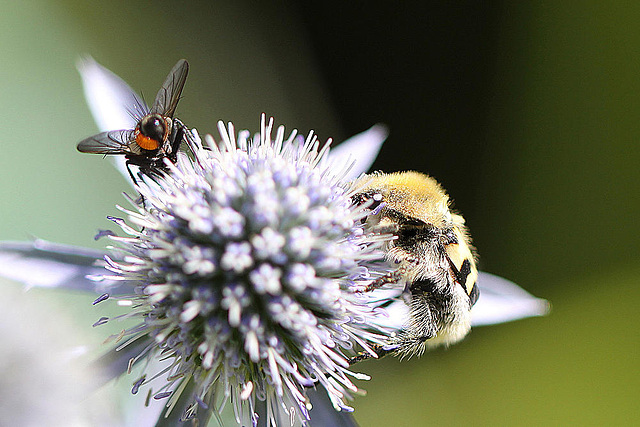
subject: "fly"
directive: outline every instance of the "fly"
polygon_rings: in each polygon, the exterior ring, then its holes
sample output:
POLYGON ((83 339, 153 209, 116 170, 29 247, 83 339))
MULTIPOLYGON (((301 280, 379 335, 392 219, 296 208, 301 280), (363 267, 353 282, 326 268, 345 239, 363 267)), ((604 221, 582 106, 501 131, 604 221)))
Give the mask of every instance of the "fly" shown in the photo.
POLYGON ((127 169, 134 182, 137 182, 130 169, 130 164, 139 167, 139 172, 148 176, 152 176, 166 170, 165 158, 175 164, 177 158, 177 154, 183 140, 187 143, 188 129, 180 120, 173 117, 187 77, 189 66, 187 60, 181 59, 172 69, 158 93, 153 104, 150 109, 144 105, 132 106, 132 113, 137 122, 134 129, 113 130, 100 133, 85 139, 78 143, 77 148, 79 152, 109 155, 125 155, 127 169))

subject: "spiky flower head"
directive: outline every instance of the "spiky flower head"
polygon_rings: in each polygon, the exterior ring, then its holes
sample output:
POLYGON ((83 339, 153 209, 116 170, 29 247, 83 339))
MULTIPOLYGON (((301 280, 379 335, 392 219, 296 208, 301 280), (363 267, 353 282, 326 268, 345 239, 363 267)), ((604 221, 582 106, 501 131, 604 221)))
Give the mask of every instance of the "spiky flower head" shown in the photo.
MULTIPOLYGON (((276 425, 281 414, 304 423, 309 417, 305 388, 315 386, 324 387, 336 409, 351 410, 342 400, 356 390, 346 358, 355 344, 367 349, 370 343, 383 343, 382 336, 371 332, 370 325, 378 314, 357 291, 373 277, 384 274, 380 246, 385 237, 363 231, 365 209, 352 206, 349 187, 327 162, 328 143, 322 147, 312 133, 305 139, 297 137, 295 130, 285 139, 284 127, 280 127, 272 141, 272 119, 267 123, 263 115, 260 134, 251 139, 249 132, 240 132, 236 138, 232 125, 219 127, 222 139, 220 146, 207 136, 204 148, 195 133, 192 137, 193 159, 182 154, 175 165, 168 163, 169 172, 159 177, 143 177, 137 185, 143 202, 133 203, 134 209, 125 211, 129 221, 114 218, 128 237, 109 236, 115 244, 105 264, 114 274, 101 278, 121 280, 131 285, 132 295, 120 299, 120 304, 132 307, 124 317, 141 319, 139 324, 117 336, 126 344, 148 339, 145 349, 131 361, 160 358, 172 361, 164 373, 168 379, 152 392, 155 399, 167 398, 169 408, 177 402, 187 383, 194 384, 192 400, 182 418, 192 417, 199 411, 220 411, 227 401, 232 402, 237 420, 243 424, 256 423, 256 404, 264 405, 268 422, 276 425)), ((134 393, 142 386, 156 387, 160 380, 148 385, 154 373, 148 373, 134 382, 134 393)))

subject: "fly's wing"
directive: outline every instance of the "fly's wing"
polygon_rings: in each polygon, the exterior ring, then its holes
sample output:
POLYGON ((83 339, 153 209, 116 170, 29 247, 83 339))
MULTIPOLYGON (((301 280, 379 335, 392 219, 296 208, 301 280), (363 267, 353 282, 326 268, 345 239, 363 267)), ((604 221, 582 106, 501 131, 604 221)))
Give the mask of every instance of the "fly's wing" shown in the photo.
POLYGON ((131 153, 130 143, 133 139, 133 130, 114 130, 100 133, 80 141, 77 146, 78 151, 85 153, 104 154, 127 154, 131 153))
POLYGON ((158 93, 151 109, 151 113, 155 113, 171 117, 173 117, 176 108, 186 81, 189 67, 188 62, 182 58, 172 69, 158 93))

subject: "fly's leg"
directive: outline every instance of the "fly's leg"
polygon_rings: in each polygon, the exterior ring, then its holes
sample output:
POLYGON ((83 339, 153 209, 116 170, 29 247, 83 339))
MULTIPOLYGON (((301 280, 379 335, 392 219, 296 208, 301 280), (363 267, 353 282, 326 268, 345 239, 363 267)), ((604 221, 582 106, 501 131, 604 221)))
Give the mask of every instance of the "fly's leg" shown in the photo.
POLYGON ((128 159, 125 163, 127 171, 133 183, 137 185, 138 183, 138 182, 132 171, 130 167, 133 163, 128 159))
POLYGON ((175 163, 177 159, 177 154, 180 148, 181 144, 184 139, 186 143, 186 135, 188 130, 184 124, 180 120, 173 118, 173 128, 172 132, 171 139, 170 153, 167 154, 172 163, 175 163))
MULTIPOLYGON (((140 178, 136 178, 132 171, 130 167, 133 163, 129 160, 128 159, 125 163, 128 173, 134 184, 137 186, 140 178)), ((135 202, 139 204, 144 207, 145 203, 145 199, 143 195, 141 193, 139 197, 135 202)))

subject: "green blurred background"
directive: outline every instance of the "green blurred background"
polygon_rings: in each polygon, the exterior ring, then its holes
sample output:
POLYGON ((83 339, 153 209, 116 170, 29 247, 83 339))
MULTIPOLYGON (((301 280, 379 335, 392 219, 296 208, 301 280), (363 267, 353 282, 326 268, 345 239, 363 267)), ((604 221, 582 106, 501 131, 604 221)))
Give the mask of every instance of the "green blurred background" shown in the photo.
MULTIPOLYGON (((356 418, 362 426, 499 425, 637 425, 640 421, 638 393, 639 320, 640 228, 637 224, 640 138, 640 4, 617 2, 494 2, 485 6, 473 1, 442 4, 407 2, 399 4, 273 1, 131 2, 127 1, 97 2, 35 0, 3 1, 0 24, 0 240, 23 240, 35 237, 77 245, 102 247, 91 239, 97 229, 111 226, 104 216, 114 214, 128 185, 102 157, 77 154, 74 144, 97 131, 84 102, 75 63, 81 54, 90 54, 151 100, 172 65, 182 56, 191 62, 191 71, 179 109, 179 118, 203 132, 214 132, 217 120, 234 121, 237 128, 257 129, 259 115, 263 110, 291 129, 315 129, 321 138, 333 137, 339 141, 380 121, 390 125, 391 135, 374 167, 387 171, 413 169, 427 172, 442 181, 467 219, 480 252, 483 269, 506 277, 553 304, 551 316, 475 329, 462 344, 405 362, 390 358, 360 365, 374 380, 363 384, 369 395, 355 400, 356 418)), ((7 291, 0 294, 5 301, 43 300, 56 318, 78 324, 79 342, 100 343, 104 335, 88 326, 98 317, 88 297, 37 290, 16 294, 16 285, 4 282, 7 291)))

